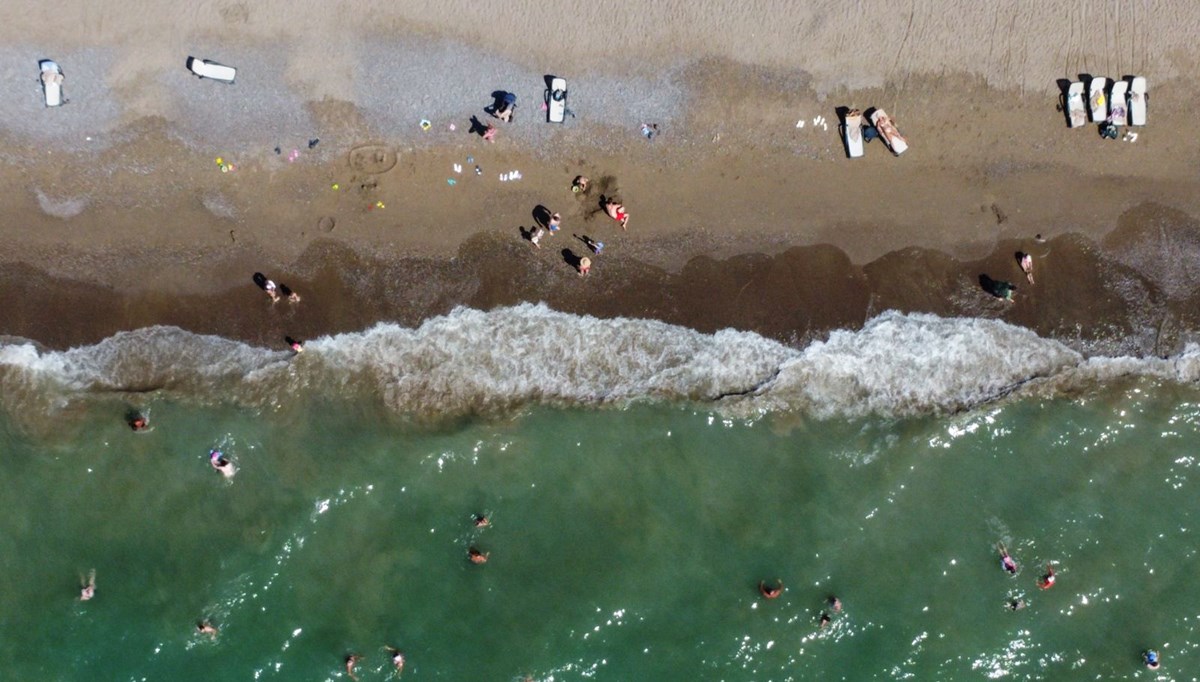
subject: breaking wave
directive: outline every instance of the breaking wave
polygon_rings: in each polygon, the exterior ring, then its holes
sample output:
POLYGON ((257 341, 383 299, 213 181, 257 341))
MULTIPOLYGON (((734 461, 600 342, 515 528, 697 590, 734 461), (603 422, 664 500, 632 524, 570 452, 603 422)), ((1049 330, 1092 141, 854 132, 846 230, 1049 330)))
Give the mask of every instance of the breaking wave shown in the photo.
POLYGON ((432 417, 500 413, 531 404, 559 406, 621 405, 636 400, 685 401, 703 404, 736 417, 791 410, 822 418, 874 415, 898 417, 963 410, 1014 393, 1051 395, 1131 374, 1189 383, 1200 379, 1200 348, 1193 346, 1172 359, 1090 358, 1023 328, 997 321, 887 312, 871 320, 859 331, 838 331, 804 349, 791 348, 749 332, 729 330, 708 334, 651 320, 603 319, 557 312, 539 304, 526 304, 484 312, 463 307, 412 329, 384 322, 364 331, 314 339, 300 356, 164 326, 119 333, 97 344, 65 351, 42 351, 29 342, 0 344, 0 387, 6 409, 59 408, 81 397, 102 394, 152 394, 177 399, 274 408, 304 392, 354 399, 373 397, 398 414, 432 417))

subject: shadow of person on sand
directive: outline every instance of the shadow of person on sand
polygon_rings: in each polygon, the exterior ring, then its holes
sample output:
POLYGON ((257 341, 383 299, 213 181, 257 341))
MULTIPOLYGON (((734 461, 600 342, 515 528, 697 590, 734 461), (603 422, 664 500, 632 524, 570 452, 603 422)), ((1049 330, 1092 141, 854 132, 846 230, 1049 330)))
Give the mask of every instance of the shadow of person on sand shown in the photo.
POLYGON ((481 137, 485 135, 488 129, 488 125, 480 121, 476 115, 472 115, 470 119, 470 127, 468 132, 472 134, 476 134, 481 137))
POLYGON ((561 252, 564 262, 571 266, 574 270, 578 271, 582 262, 582 258, 574 253, 570 248, 564 248, 561 252))
POLYGON ((552 214, 552 213, 548 208, 540 204, 533 209, 532 214, 533 220, 538 224, 544 227, 548 227, 552 214))

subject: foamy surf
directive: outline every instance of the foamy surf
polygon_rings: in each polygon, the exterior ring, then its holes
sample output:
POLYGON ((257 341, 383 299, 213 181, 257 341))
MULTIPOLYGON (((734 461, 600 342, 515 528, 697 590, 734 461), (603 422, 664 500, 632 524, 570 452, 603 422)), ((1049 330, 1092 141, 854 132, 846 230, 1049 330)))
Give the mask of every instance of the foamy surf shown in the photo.
POLYGON ((185 401, 233 403, 272 409, 302 393, 319 391, 339 399, 375 398, 397 414, 431 417, 500 413, 533 404, 557 406, 618 406, 639 400, 695 402, 738 417, 793 410, 818 418, 875 415, 898 417, 963 410, 1018 391, 1050 394, 1131 374, 1190 383, 1200 378, 1200 348, 1192 347, 1173 359, 1086 358, 1061 343, 999 321, 887 312, 869 321, 861 330, 836 332, 800 351, 751 333, 727 329, 710 335, 652 320, 603 319, 557 312, 537 303, 486 311, 460 308, 412 329, 384 322, 367 330, 313 340, 301 356, 167 327, 154 327, 118 334, 92 346, 43 353, 30 343, 0 344, 0 383, 8 409, 53 408, 93 394, 152 394, 185 401))

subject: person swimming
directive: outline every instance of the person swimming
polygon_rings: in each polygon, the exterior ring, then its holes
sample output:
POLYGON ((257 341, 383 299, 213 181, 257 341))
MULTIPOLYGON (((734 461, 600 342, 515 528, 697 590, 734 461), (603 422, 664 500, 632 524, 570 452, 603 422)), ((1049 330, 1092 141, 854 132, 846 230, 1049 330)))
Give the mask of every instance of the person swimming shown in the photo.
POLYGON ((140 413, 132 416, 129 421, 129 427, 135 432, 147 430, 149 426, 148 417, 140 413))
POLYGON ((80 601, 86 601, 90 600, 95 596, 96 573, 95 569, 91 569, 86 578, 81 577, 81 584, 80 601))
POLYGON ((485 553, 472 545, 468 550, 468 557, 471 562, 475 564, 482 564, 487 562, 490 556, 490 552, 485 553))
POLYGON ((354 680, 359 680, 354 671, 354 670, 357 665, 362 658, 363 657, 357 654, 349 654, 345 659, 345 670, 349 677, 354 680))
POLYGON ((236 472, 236 468, 231 461, 224 456, 220 451, 215 449, 210 451, 210 464, 213 468, 221 473, 225 478, 232 478, 236 472))
POLYGON ((218 629, 209 620, 206 619, 198 621, 196 627, 197 634, 207 635, 214 640, 218 634, 218 629))
POLYGON ((762 596, 767 599, 774 599, 781 596, 784 586, 782 580, 777 578, 774 585, 769 585, 764 581, 760 581, 759 586, 759 591, 762 596))
POLYGON ((487 516, 481 513, 477 513, 472 516, 473 523, 476 528, 482 528, 490 526, 490 521, 487 516))
POLYGON ((1039 579, 1038 586, 1039 588, 1044 590, 1053 587, 1055 583, 1055 571, 1052 564, 1047 564, 1046 569, 1046 573, 1039 579))
POLYGON ((389 647, 385 647, 391 655, 391 660, 395 670, 395 674, 398 675, 403 671, 405 663, 405 658, 403 652, 393 647, 387 646, 389 647))
POLYGON ((998 548, 1001 558, 1002 568, 1006 571, 1013 575, 1016 575, 1018 571, 1018 567, 1016 563, 1009 554, 1003 543, 998 544, 998 548))
POLYGON ((1150 649, 1143 653, 1143 660, 1146 667, 1152 670, 1157 670, 1160 666, 1160 662, 1158 653, 1156 650, 1150 649))

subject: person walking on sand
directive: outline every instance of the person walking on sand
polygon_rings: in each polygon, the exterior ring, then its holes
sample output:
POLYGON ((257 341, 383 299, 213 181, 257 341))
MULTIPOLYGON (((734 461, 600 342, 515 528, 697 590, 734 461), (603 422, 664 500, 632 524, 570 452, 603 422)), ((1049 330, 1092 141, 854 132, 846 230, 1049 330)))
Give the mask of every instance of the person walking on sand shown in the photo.
POLYGON ((529 239, 532 244, 537 248, 541 248, 539 243, 541 238, 547 234, 545 228, 540 225, 535 226, 531 227, 531 231, 529 239))
POLYGON ((362 656, 351 653, 345 659, 345 668, 346 672, 350 678, 357 681, 358 679, 354 671, 355 668, 362 658, 362 656))
POLYGON ((1022 252, 1017 252, 1016 257, 1020 267, 1025 274, 1028 282, 1034 285, 1033 266, 1032 255, 1022 252))
POLYGON ((572 235, 577 239, 584 243, 594 255, 599 255, 604 247, 604 243, 596 241, 591 238, 587 235, 572 235))
POLYGON ((85 578, 81 574, 81 584, 80 601, 87 601, 92 599, 95 595, 96 577, 96 573, 95 569, 91 569, 85 578))
POLYGON ((782 580, 777 578, 773 585, 769 585, 764 581, 760 581, 759 586, 759 592, 764 598, 769 600, 778 598, 782 593, 784 586, 782 580))
POLYGON ((622 204, 612 199, 608 199, 604 205, 605 210, 609 217, 618 222, 623 230, 627 230, 627 224, 630 216, 625 210, 622 204))
POLYGON ((490 552, 485 553, 474 546, 471 546, 468 550, 468 557, 471 562, 475 564, 483 564, 487 562, 490 556, 490 552))
POLYGON ((298 303, 301 301, 301 297, 290 289, 286 284, 280 283, 278 286, 278 291, 281 296, 287 299, 289 303, 298 303))
POLYGON ((579 276, 583 277, 589 274, 591 266, 591 259, 587 257, 584 257, 580 259, 578 266, 578 272, 579 276))
POLYGON ((269 279, 267 279, 263 287, 272 302, 278 302, 280 298, 278 291, 278 287, 276 283, 269 279))

